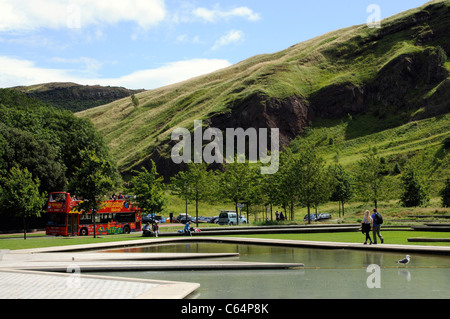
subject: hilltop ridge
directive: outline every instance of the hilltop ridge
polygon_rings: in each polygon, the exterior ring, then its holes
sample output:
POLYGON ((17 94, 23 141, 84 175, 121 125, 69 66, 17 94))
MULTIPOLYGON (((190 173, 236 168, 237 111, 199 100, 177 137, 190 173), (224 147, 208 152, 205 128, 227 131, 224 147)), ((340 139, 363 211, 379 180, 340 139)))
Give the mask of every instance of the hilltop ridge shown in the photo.
POLYGON ((91 86, 78 84, 69 82, 53 82, 27 86, 19 86, 11 88, 24 93, 28 96, 32 97, 56 107, 69 110, 73 112, 79 112, 94 107, 110 103, 116 100, 131 96, 131 95, 145 91, 143 90, 131 90, 121 87, 115 87, 95 85, 91 86))

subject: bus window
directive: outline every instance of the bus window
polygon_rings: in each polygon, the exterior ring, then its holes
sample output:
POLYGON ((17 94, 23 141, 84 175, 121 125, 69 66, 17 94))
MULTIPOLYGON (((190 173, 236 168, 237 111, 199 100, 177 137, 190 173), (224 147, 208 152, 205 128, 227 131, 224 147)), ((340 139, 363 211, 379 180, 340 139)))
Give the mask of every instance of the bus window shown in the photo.
POLYGON ((116 216, 115 220, 118 222, 127 223, 131 223, 135 222, 135 213, 117 213, 116 216))
POLYGON ((80 215, 80 219, 79 223, 82 225, 92 224, 92 214, 82 214, 80 215))
POLYGON ((100 216, 100 222, 103 223, 108 223, 112 221, 113 221, 113 214, 111 213, 107 213, 103 214, 99 214, 100 216))
POLYGON ((48 215, 48 219, 47 226, 55 226, 62 227, 66 226, 66 214, 56 213, 49 213, 48 215))

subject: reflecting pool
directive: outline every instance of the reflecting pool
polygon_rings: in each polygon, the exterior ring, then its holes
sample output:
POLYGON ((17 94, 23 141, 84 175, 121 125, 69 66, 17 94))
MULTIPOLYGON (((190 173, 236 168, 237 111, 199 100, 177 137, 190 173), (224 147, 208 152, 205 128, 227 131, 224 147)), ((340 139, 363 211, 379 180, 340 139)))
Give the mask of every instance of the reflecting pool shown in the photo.
POLYGON ((300 269, 272 270, 171 271, 116 272, 100 273, 102 275, 201 283, 201 287, 189 298, 213 299, 297 299, 310 298, 355 299, 360 298, 433 299, 450 298, 450 256, 441 256, 421 254, 411 254, 411 262, 406 266, 397 264, 396 261, 405 257, 403 253, 347 250, 296 248, 274 246, 208 243, 178 243, 122 249, 113 251, 126 253, 141 252, 204 253, 221 252, 240 253, 234 260, 245 261, 295 263, 304 263, 304 267, 300 269))

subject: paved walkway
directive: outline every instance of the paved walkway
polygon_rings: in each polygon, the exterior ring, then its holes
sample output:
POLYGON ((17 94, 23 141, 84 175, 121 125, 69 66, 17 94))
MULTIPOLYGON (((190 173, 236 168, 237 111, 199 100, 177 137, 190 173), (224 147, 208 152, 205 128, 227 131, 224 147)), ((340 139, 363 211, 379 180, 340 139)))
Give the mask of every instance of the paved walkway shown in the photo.
POLYGON ((47 298, 70 299, 135 299, 139 298, 156 299, 183 299, 201 286, 197 283, 189 283, 95 276, 85 274, 97 271, 116 271, 181 270, 267 269, 294 268, 302 267, 304 264, 288 264, 241 262, 236 259, 237 254, 194 254, 136 253, 130 254, 97 252, 101 250, 155 244, 198 241, 302 247, 330 249, 353 249, 381 251, 393 251, 409 253, 440 254, 450 255, 450 246, 395 245, 388 244, 366 245, 350 243, 321 242, 246 238, 196 236, 192 237, 156 238, 119 242, 7 251, 0 251, 0 299, 43 299, 47 298))

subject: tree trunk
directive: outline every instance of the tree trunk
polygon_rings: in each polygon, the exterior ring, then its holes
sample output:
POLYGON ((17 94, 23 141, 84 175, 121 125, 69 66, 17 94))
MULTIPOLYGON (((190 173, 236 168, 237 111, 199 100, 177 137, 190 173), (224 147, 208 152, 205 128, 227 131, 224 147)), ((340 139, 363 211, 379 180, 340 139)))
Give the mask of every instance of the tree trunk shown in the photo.
POLYGON ((308 224, 311 224, 310 210, 310 206, 308 205, 307 204, 307 208, 308 220, 308 224))
POLYGON ((199 223, 198 220, 198 200, 199 202, 198 196, 198 192, 197 190, 196 199, 196 225, 197 229, 199 227, 198 224, 199 223))
POLYGON ((24 236, 24 240, 28 239, 26 237, 26 218, 27 217, 23 216, 23 226, 24 236))
POLYGON ((97 211, 93 210, 93 215, 92 213, 93 221, 93 226, 94 238, 96 238, 96 212, 97 211))

